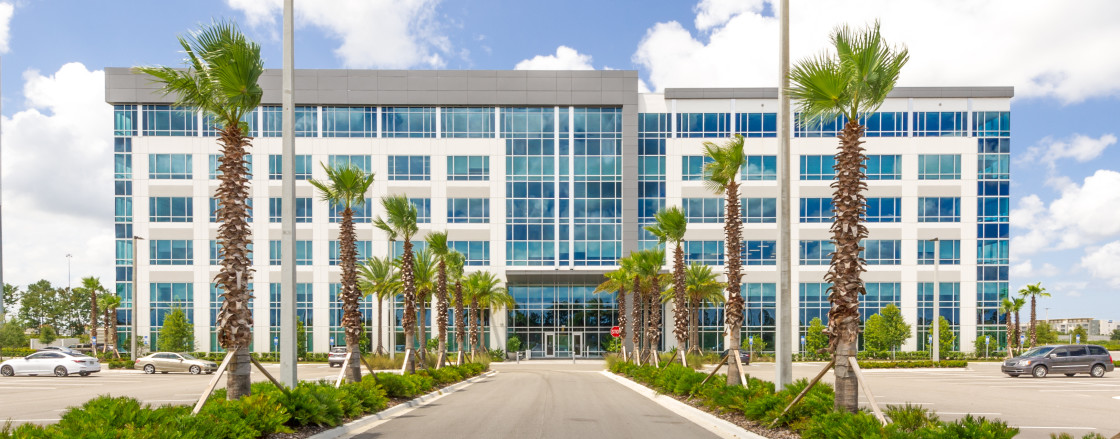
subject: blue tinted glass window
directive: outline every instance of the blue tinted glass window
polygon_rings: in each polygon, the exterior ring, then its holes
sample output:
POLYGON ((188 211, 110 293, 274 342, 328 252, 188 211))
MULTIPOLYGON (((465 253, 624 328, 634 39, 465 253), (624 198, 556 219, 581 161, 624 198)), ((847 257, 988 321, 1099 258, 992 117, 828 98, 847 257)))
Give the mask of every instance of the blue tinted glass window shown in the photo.
POLYGON ((193 242, 190 240, 150 240, 150 263, 153 265, 189 265, 193 264, 193 242))
POLYGON ((487 198, 449 198, 447 201, 448 223, 489 223, 489 210, 490 200, 487 198))
POLYGON ((940 240, 936 242, 925 240, 917 240, 917 246, 918 249, 917 260, 918 265, 933 265, 936 257, 940 256, 939 264, 948 265, 960 265, 960 252, 961 240, 940 240))
POLYGON ((388 156, 389 181, 426 181, 431 179, 430 156, 388 156))
POLYGON ((737 113, 738 123, 738 132, 745 137, 752 138, 769 138, 776 137, 777 125, 777 113, 737 113))
MULTIPOLYGON (((243 129, 247 129, 242 133, 249 137, 257 137, 257 132, 256 128, 257 122, 257 114, 255 109, 242 115, 241 122, 244 124, 243 129)), ((206 137, 216 137, 221 127, 216 125, 215 118, 213 115, 203 113, 202 135, 206 137)))
POLYGON ((689 223, 718 223, 723 222, 725 214, 724 213, 725 202, 723 198, 684 198, 682 201, 684 212, 689 223))
POLYGON ((807 181, 832 180, 835 176, 835 158, 831 155, 800 155, 800 179, 807 181))
MULTIPOLYGON (((297 155, 295 158, 295 180, 307 180, 311 178, 312 170, 312 160, 310 155, 297 155)), ((282 180, 282 156, 278 154, 271 154, 269 157, 269 180, 282 180)))
MULTIPOLYGON (((373 216, 373 203, 370 198, 366 198, 364 202, 360 205, 352 205, 353 219, 353 223, 371 223, 373 216)), ((330 203, 329 210, 329 223, 340 223, 343 210, 341 206, 330 203)))
MULTIPOLYGON (((638 118, 638 127, 639 137, 649 139, 662 139, 670 137, 671 130, 670 121, 670 115, 667 113, 639 113, 638 118)), ((659 152, 641 152, 644 154, 664 154, 663 149, 659 152)))
POLYGON ((776 223, 776 198, 743 198, 741 201, 741 216, 744 223, 776 223))
MULTIPOLYGON (((210 154, 208 157, 208 178, 211 180, 216 180, 221 173, 219 166, 221 154, 210 154)), ((251 179, 252 175, 252 155, 247 153, 244 157, 247 178, 251 179)))
POLYGON ((977 264, 1009 264, 1009 240, 977 240, 977 264))
POLYGON ((324 106, 323 111, 323 137, 376 137, 376 118, 377 112, 376 107, 334 107, 324 106))
POLYGON ((693 262, 705 265, 724 265, 724 241, 683 241, 683 247, 686 265, 693 262))
POLYGON ((192 156, 189 154, 151 154, 149 157, 149 179, 192 179, 192 156))
POLYGON ((978 154, 978 179, 999 179, 1006 180, 1010 178, 1009 173, 1009 164, 1010 158, 1009 154, 978 154))
POLYGON ((132 179, 132 154, 114 154, 114 179, 132 179))
POLYGON ((417 209, 417 223, 431 223, 431 198, 409 198, 409 202, 417 209))
POLYGON ((1009 222, 1009 197, 980 197, 978 200, 978 222, 1009 222))
POLYGON ((799 244, 799 265, 829 265, 831 261, 831 255, 835 250, 835 246, 831 241, 825 240, 801 240, 799 244))
POLYGON ((382 136, 390 138, 435 138, 435 107, 382 107, 382 136))
POLYGON ((503 138, 553 138, 555 131, 555 119, 556 113, 552 107, 514 107, 501 109, 501 133, 503 138))
POLYGON ((865 162, 866 168, 865 173, 867 180, 901 180, 901 155, 868 155, 865 162))
POLYGON ((712 162, 712 159, 706 156, 682 156, 682 179, 685 181, 701 181, 705 180, 704 171, 704 166, 707 164, 712 162))
POLYGON ((839 132, 843 129, 845 121, 844 116, 836 116, 835 118, 825 119, 818 117, 811 120, 802 120, 800 113, 796 113, 794 117, 794 137, 817 138, 828 138, 837 137, 839 132))
POLYGON ((464 255, 466 266, 485 266, 490 265, 490 241, 448 241, 449 248, 464 255))
POLYGON ((441 133, 443 138, 495 138, 494 119, 494 107, 443 107, 441 111, 441 133))
POLYGON ((730 113, 677 113, 677 136, 683 138, 710 138, 729 137, 731 134, 730 117, 730 113))
MULTIPOLYGON (((114 222, 131 222, 133 213, 132 198, 130 197, 115 197, 114 202, 114 222)), ((154 222, 156 220, 150 220, 154 222)))
POLYGON ((901 240, 876 240, 868 239, 863 242, 864 251, 861 253, 861 257, 865 259, 868 265, 901 265, 901 240))
MULTIPOLYGON (((295 115, 295 127, 294 129, 296 137, 316 137, 318 126, 318 109, 314 106, 296 106, 294 111, 295 115)), ((262 118, 262 124, 261 137, 281 137, 282 133, 282 106, 263 106, 259 108, 262 118)))
POLYGON ((943 155, 927 155, 923 154, 918 156, 919 168, 919 180, 959 180, 961 177, 961 156, 949 154, 943 155))
MULTIPOLYGON (((312 265, 312 241, 296 240, 296 253, 295 262, 297 266, 307 266, 312 265)), ((282 264, 282 240, 269 240, 269 266, 278 266, 282 264)))
POLYGON ((908 132, 906 112, 878 112, 860 117, 860 123, 866 127, 864 137, 905 137, 908 132))
MULTIPOLYGON (((299 197, 295 199, 296 206, 295 223, 310 223, 312 220, 312 198, 308 197, 299 197)), ((278 197, 269 197, 269 223, 280 223, 282 220, 282 198, 278 197)))
POLYGON ((128 153, 132 152, 132 139, 127 137, 114 137, 114 152, 121 153, 128 153))
POLYGON ((901 222, 902 213, 901 212, 901 198, 897 197, 885 197, 881 198, 873 197, 867 199, 867 204, 865 218, 867 222, 881 223, 892 222, 901 222))
POLYGON ((831 222, 833 215, 833 203, 831 198, 800 198, 800 222, 805 223, 818 223, 831 222))
POLYGON ((193 219, 193 201, 191 197, 149 197, 149 218, 151 222, 191 222, 193 219))
POLYGON ((489 171, 490 157, 486 156, 447 156, 447 178, 451 181, 485 181, 489 180, 489 171))
POLYGON ((327 166, 331 167, 335 167, 352 165, 360 169, 367 174, 372 172, 372 167, 371 156, 367 155, 330 155, 328 158, 328 162, 327 166))
POLYGON ((150 288, 150 323, 153 327, 151 343, 158 343, 155 337, 158 336, 158 329, 162 324, 166 316, 176 309, 182 310, 186 314, 188 322, 193 322, 193 283, 151 283, 150 288))
POLYGON ((914 112, 914 133, 915 137, 966 136, 965 112, 914 112))
MULTIPOLYGON (((356 260, 360 264, 368 258, 373 257, 373 242, 366 240, 355 240, 356 260)), ((340 256, 340 241, 333 240, 329 242, 329 265, 334 266, 339 265, 341 261, 340 256)))
POLYGON ((759 241, 743 241, 741 249, 741 257, 743 265, 775 265, 776 261, 776 241, 770 240, 761 240, 759 241))
POLYGON ((771 181, 776 180, 777 173, 776 156, 762 155, 747 155, 742 173, 742 177, 743 181, 771 181))
POLYGON ((982 111, 973 113, 973 135, 977 137, 1010 137, 1010 113, 997 111, 982 111))
POLYGON ((960 197, 918 197, 918 222, 960 222, 960 197))
POLYGON ((198 136, 198 114, 194 108, 165 105, 142 105, 143 119, 143 136, 198 136))
POLYGON ((114 136, 136 136, 138 124, 137 121, 137 105, 114 105, 114 136))

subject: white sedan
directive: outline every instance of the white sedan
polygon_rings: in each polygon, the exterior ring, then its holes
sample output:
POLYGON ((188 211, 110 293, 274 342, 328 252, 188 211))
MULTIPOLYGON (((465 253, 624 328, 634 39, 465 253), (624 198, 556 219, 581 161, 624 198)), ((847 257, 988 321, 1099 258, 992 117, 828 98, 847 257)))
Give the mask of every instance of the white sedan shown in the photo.
POLYGON ((35 375, 45 375, 52 374, 59 377, 63 377, 75 373, 85 377, 102 369, 98 359, 80 354, 57 351, 40 351, 19 359, 13 359, 0 363, 0 375, 8 377, 18 374, 35 375))

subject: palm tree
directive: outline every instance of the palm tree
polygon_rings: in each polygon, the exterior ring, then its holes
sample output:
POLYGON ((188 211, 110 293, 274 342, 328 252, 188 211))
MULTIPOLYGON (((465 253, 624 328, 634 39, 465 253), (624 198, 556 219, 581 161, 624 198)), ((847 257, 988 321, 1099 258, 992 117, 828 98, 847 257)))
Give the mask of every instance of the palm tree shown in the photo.
POLYGON ((418 352, 421 358, 426 360, 428 355, 427 332, 428 314, 427 316, 428 304, 432 299, 435 282, 435 266, 430 248, 415 252, 413 264, 413 270, 416 288, 416 300, 418 311, 417 327, 419 346, 418 352))
MULTIPOLYGON (((868 234, 861 218, 866 206, 863 166, 865 159, 861 140, 865 127, 859 123, 859 118, 878 109, 894 86, 901 70, 908 60, 906 48, 892 49, 881 39, 878 22, 861 31, 854 31, 846 26, 837 27, 830 37, 837 55, 827 53, 803 60, 793 67, 790 76, 791 83, 790 96, 796 100, 801 120, 809 124, 844 116, 846 122, 839 136, 839 147, 835 157, 836 180, 832 184, 833 189, 834 221, 831 230, 835 249, 825 281, 832 283, 830 298, 832 305, 828 318, 829 349, 835 357, 836 390, 834 402, 835 408, 853 412, 857 411, 858 395, 857 380, 848 363, 856 354, 860 320, 858 305, 859 295, 865 292, 861 274, 865 269, 860 256, 860 243, 868 234)), ((728 291, 739 288, 738 281, 729 279, 728 291)), ((728 249, 729 261, 737 260, 737 254, 728 249)), ((729 219, 733 209, 728 205, 729 219)))
MULTIPOLYGON (((594 289, 593 293, 616 293, 616 301, 618 308, 618 325, 620 329, 620 339, 625 342, 627 333, 626 328, 627 319, 625 311, 626 309, 626 287, 631 278, 630 269, 632 259, 628 256, 619 259, 618 262, 620 268, 604 274, 605 280, 594 289)), ((627 357, 623 354, 623 360, 627 357)))
POLYGON ((310 180, 311 185, 318 189, 321 199, 342 210, 339 235, 339 264, 341 272, 341 284, 338 296, 343 312, 341 324, 344 329, 347 347, 350 352, 348 382, 361 381, 360 354, 360 344, 362 333, 362 316, 359 310, 359 297, 361 293, 358 288, 356 266, 356 234, 353 219, 354 214, 353 207, 360 207, 366 203, 365 195, 374 181, 374 174, 366 172, 352 164, 329 166, 321 165, 327 176, 327 181, 310 180))
POLYGON ((688 331, 688 315, 685 279, 685 268, 682 243, 687 227, 687 218, 679 206, 673 206, 655 213, 655 224, 645 227, 647 231, 657 237, 660 244, 671 243, 674 247, 673 278, 673 285, 672 294, 674 310, 674 333, 679 351, 683 353, 686 346, 688 331))
POLYGON ((471 303, 471 337, 477 340, 473 347, 471 354, 475 354, 477 349, 489 349, 484 346, 481 328, 482 319, 481 309, 493 310, 503 307, 515 306, 515 302, 508 292, 506 288, 498 286, 501 282, 494 274, 486 271, 479 271, 469 274, 467 281, 471 303))
POLYGON ((359 288, 365 296, 372 294, 378 299, 377 316, 377 345, 375 351, 378 356, 388 353, 383 344, 383 316, 382 307, 385 299, 393 297, 398 294, 400 287, 399 273, 389 259, 385 258, 367 258, 363 265, 357 266, 359 281, 359 288))
POLYGON ((1006 324, 1007 354, 1008 358, 1012 356, 1012 351, 1014 336, 1012 313, 1015 312, 1015 304, 1010 298, 1003 298, 999 304, 999 310, 998 312, 1005 315, 1006 324))
POLYGON ((219 224, 217 235, 220 248, 221 270, 213 281, 221 289, 223 301, 217 317, 218 343, 232 354, 226 386, 228 400, 235 400, 250 394, 250 361, 248 349, 252 338, 253 315, 249 305, 252 295, 252 271, 248 246, 251 241, 248 181, 245 156, 251 140, 247 135, 247 126, 241 119, 260 105, 262 93, 258 80, 264 70, 259 45, 247 39, 232 22, 216 22, 186 36, 179 37, 179 42, 187 55, 185 70, 166 67, 137 67, 137 71, 151 75, 161 85, 163 94, 176 94, 175 105, 200 109, 212 117, 219 132, 218 141, 222 146, 222 155, 219 159, 220 183, 215 193, 219 203, 216 214, 219 224))
POLYGON ((1036 304, 1037 297, 1051 297, 1050 293, 1046 292, 1045 288, 1042 287, 1040 282, 1033 285, 1028 285, 1019 291, 1020 296, 1024 298, 1029 297, 1031 309, 1028 338, 1032 348, 1036 345, 1037 339, 1036 329, 1037 317, 1036 309, 1037 303, 1036 304))
POLYGON ((107 351, 108 346, 113 346, 115 352, 118 351, 117 346, 117 332, 115 323, 116 319, 116 309, 121 303, 121 298, 115 294, 108 292, 104 292, 98 298, 98 306, 103 312, 103 323, 105 328, 106 336, 103 352, 107 351))
POLYGON ((689 353, 702 354, 699 342, 699 307, 706 305, 714 306, 724 302, 723 290, 725 286, 709 266, 693 262, 688 266, 686 274, 686 293, 688 300, 690 312, 689 324, 689 353))
POLYGON ((1021 297, 1016 297, 1011 299, 1013 306, 1013 311, 1015 316, 1014 337, 1015 344, 1017 348, 1022 349, 1021 332, 1021 324, 1020 313, 1025 303, 1025 299, 1021 297))
POLYGON ((630 254, 634 261, 634 270, 644 281, 641 286, 645 289, 644 296, 648 302, 647 316, 644 327, 646 336, 644 354, 656 355, 659 346, 662 322, 660 297, 662 276, 660 272, 664 264, 665 258, 665 250, 660 248, 652 248, 630 254))
POLYGON ((463 326, 460 315, 463 309, 462 302, 462 281, 465 262, 465 256, 457 251, 451 250, 444 258, 446 264, 447 282, 454 285, 455 292, 453 298, 447 298, 445 294, 445 304, 442 308, 441 312, 442 316, 441 332, 445 335, 440 336, 444 341, 444 356, 446 356, 446 326, 448 319, 446 301, 451 300, 456 308, 456 312, 454 320, 456 324, 456 345, 460 353, 465 332, 462 330, 463 326))
MULTIPOLYGON (((386 219, 379 217, 375 220, 374 225, 387 233, 391 242, 401 237, 404 243, 399 267, 404 299, 404 311, 401 323, 405 333, 405 343, 406 349, 412 349, 414 342, 414 335, 413 326, 416 321, 416 287, 413 272, 413 246, 411 239, 417 232, 417 209, 409 202, 408 197, 401 195, 382 197, 382 205, 385 211, 386 219)), ((415 373, 415 360, 411 357, 405 366, 406 373, 415 373)))
MULTIPOLYGON (((737 134, 722 147, 710 142, 704 142, 705 153, 712 161, 704 166, 704 170, 707 186, 717 194, 726 194, 725 245, 726 254, 725 261, 727 284, 727 300, 724 305, 725 329, 729 337, 729 355, 739 348, 743 318, 744 304, 740 289, 741 279, 741 265, 740 252, 742 231, 741 230, 739 184, 736 180, 745 161, 742 136, 737 134)), ((728 361, 730 367, 727 374, 727 385, 740 385, 740 372, 738 361, 728 361)))
MULTIPOLYGON (((82 285, 81 289, 84 293, 89 295, 91 304, 90 327, 90 333, 92 337, 96 338, 98 321, 102 315, 99 314, 98 299, 99 295, 107 292, 100 282, 99 278, 90 276, 81 279, 82 285)), ((108 334, 108 326, 106 326, 106 334, 108 334)), ((103 345, 108 340, 102 340, 103 345)), ((96 345, 93 349, 96 350, 96 345)))
POLYGON ((441 367, 446 360, 447 342, 448 303, 447 288, 447 257, 451 251, 448 246, 446 232, 432 232, 425 239, 433 256, 438 262, 438 266, 435 287, 435 302, 437 309, 438 343, 437 368, 441 367))

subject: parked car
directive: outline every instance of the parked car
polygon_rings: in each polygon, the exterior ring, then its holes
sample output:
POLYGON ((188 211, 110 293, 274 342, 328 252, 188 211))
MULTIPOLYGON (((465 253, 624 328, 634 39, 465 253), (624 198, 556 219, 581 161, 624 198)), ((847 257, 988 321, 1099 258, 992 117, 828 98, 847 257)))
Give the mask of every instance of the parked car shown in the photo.
POLYGON ((328 355, 328 363, 330 368, 337 367, 341 367, 346 360, 347 352, 347 348, 342 346, 331 348, 328 355))
POLYGON ((199 359, 188 354, 183 353, 161 352, 155 352, 135 360, 135 367, 141 369, 147 374, 175 372, 188 372, 196 375, 204 372, 210 374, 216 371, 218 367, 216 363, 210 361, 199 359))
POLYGON ((1032 348, 1021 355, 1004 361, 1000 371, 1013 377, 1017 377, 1023 374, 1030 374, 1037 378, 1042 378, 1051 373, 1061 373, 1067 376, 1073 376, 1078 373, 1087 373, 1094 377, 1103 377, 1106 372, 1113 371, 1114 365, 1110 353, 1101 346, 1089 345, 1052 345, 1032 348))
MULTIPOLYGON (((739 353, 740 362, 745 366, 750 365, 751 356, 749 352, 745 350, 740 350, 739 353)), ((722 355, 726 356, 728 352, 724 351, 722 355)))
POLYGON ((18 374, 35 375, 47 375, 52 374, 59 377, 64 377, 75 373, 85 377, 101 370, 100 361, 96 358, 87 356, 82 354, 65 352, 58 349, 51 349, 36 352, 23 358, 13 359, 0 363, 0 375, 8 377, 18 374))

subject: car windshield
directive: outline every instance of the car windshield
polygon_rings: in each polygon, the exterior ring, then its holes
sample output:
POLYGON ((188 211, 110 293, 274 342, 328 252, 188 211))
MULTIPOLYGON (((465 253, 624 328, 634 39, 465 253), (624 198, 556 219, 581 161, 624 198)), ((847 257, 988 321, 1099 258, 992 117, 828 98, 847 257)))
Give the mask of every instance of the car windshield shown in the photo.
POLYGON ((1041 357, 1047 355, 1055 348, 1051 347, 1038 347, 1029 350, 1025 353, 1020 356, 1023 357, 1041 357))
POLYGON ((197 360, 197 358, 192 356, 188 354, 178 354, 185 360, 197 360))

